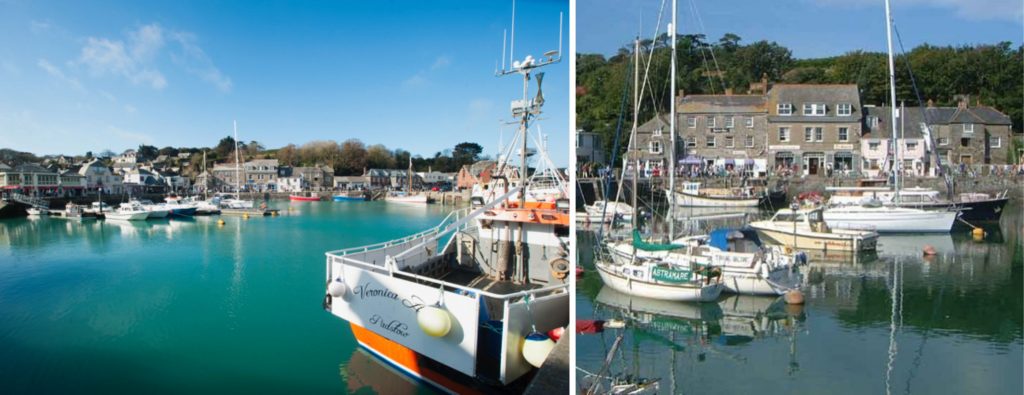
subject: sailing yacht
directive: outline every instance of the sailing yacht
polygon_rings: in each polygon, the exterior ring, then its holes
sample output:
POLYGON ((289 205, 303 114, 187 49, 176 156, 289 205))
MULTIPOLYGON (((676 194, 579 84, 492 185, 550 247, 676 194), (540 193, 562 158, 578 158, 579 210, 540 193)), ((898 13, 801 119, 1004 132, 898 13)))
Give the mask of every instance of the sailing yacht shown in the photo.
POLYGON ((407 189, 403 192, 394 191, 390 193, 385 197, 385 201, 390 203, 409 204, 417 205, 431 203, 428 197, 424 192, 416 193, 413 190, 413 179, 414 175, 411 156, 410 156, 408 169, 406 173, 407 185, 407 189))
MULTIPOLYGON (((504 393, 525 383, 530 372, 542 365, 555 343, 549 332, 568 325, 570 300, 567 258, 570 244, 568 199, 529 207, 524 202, 532 187, 528 179, 488 202, 454 211, 436 227, 399 239, 326 253, 326 287, 323 305, 326 310, 348 322, 359 345, 402 372, 449 393, 504 393), (506 204, 511 197, 521 202, 516 208, 506 204)), ((561 61, 561 50, 548 52, 541 58, 526 57, 498 75, 517 74, 523 76, 524 100, 513 100, 513 115, 518 118, 525 148, 530 119, 540 116, 543 100, 527 100, 526 93, 533 70, 561 61)), ((527 155, 521 155, 523 174, 525 174, 527 155)), ((541 78, 537 78, 539 99, 541 78)))
POLYGON ((901 207, 901 188, 902 172, 897 168, 901 162, 896 123, 897 116, 894 65, 892 39, 892 20, 890 16, 888 0, 886 0, 886 17, 889 81, 891 109, 890 114, 894 160, 892 162, 894 177, 894 205, 883 205, 878 202, 866 202, 860 205, 840 206, 832 206, 824 210, 823 217, 828 226, 832 228, 841 228, 873 226, 877 232, 950 232, 959 214, 959 210, 927 210, 915 208, 901 207))
POLYGON ((241 198, 241 187, 240 156, 238 144, 237 126, 237 122, 233 122, 234 136, 235 140, 236 162, 235 176, 236 184, 235 194, 218 194, 220 198, 219 203, 220 208, 239 210, 249 210, 254 208, 254 204, 252 200, 246 200, 241 198))

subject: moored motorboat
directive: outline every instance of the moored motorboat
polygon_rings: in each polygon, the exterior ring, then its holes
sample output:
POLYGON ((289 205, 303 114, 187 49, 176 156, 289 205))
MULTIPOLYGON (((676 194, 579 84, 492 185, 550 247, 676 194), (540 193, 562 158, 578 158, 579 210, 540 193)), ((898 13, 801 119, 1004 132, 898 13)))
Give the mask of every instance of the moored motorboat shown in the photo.
POLYGON ((824 250, 857 252, 862 251, 874 250, 877 245, 878 233, 870 229, 832 229, 823 221, 823 207, 809 209, 781 209, 769 220, 751 222, 749 226, 754 229, 762 240, 800 250, 824 250))
POLYGON ((29 216, 37 217, 40 216, 48 216, 50 213, 49 209, 44 208, 32 207, 25 209, 29 216))
POLYGON ((289 195, 289 200, 292 201, 310 202, 311 201, 320 201, 321 197, 317 194, 313 192, 299 192, 297 193, 293 193, 289 195))
POLYGON ((825 208, 823 212, 823 218, 829 228, 836 229, 868 229, 873 227, 876 232, 883 233, 950 232, 959 212, 955 210, 926 210, 876 204, 868 204, 852 206, 837 206, 825 208))
POLYGON ((85 211, 85 207, 72 203, 68 203, 64 210, 57 212, 60 214, 57 218, 79 221, 93 220, 97 219, 97 214, 85 211))
POLYGON ((702 188, 700 182, 684 182, 680 191, 672 191, 666 190, 667 197, 678 206, 691 207, 757 207, 765 195, 756 193, 753 187, 747 186, 735 188, 702 188))
POLYGON ((149 212, 136 204, 126 203, 114 210, 104 213, 106 219, 115 220, 137 221, 146 220, 149 216, 149 212))
POLYGON ((333 201, 364 201, 368 200, 369 196, 367 192, 362 190, 352 190, 348 191, 343 191, 333 195, 332 197, 333 201))

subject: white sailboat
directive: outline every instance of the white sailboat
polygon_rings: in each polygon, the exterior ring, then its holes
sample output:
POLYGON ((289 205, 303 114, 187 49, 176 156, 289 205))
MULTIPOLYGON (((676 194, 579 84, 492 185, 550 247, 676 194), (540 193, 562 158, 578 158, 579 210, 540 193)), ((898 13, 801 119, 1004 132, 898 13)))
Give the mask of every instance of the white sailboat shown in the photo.
POLYGON ((389 203, 420 205, 424 205, 430 202, 427 195, 424 192, 418 193, 413 192, 413 176, 414 176, 411 157, 410 155, 409 166, 406 175, 408 182, 406 191, 402 192, 394 192, 390 193, 385 197, 385 201, 389 203))
POLYGON ((959 212, 955 210, 927 210, 914 208, 900 207, 901 198, 900 194, 902 173, 899 168, 901 161, 896 121, 897 117, 896 105, 895 76, 892 40, 892 23, 888 0, 886 0, 886 15, 888 62, 891 110, 890 114, 894 160, 892 162, 894 177, 894 205, 885 205, 869 203, 849 206, 835 206, 825 209, 823 216, 829 227, 840 228, 873 226, 879 232, 950 232, 959 212))
POLYGON ((236 167, 235 171, 236 189, 234 195, 228 194, 223 194, 219 202, 220 207, 222 208, 238 210, 245 210, 252 209, 254 205, 252 200, 246 200, 241 198, 241 188, 240 155, 238 146, 237 123, 235 120, 233 123, 235 145, 236 157, 236 167))

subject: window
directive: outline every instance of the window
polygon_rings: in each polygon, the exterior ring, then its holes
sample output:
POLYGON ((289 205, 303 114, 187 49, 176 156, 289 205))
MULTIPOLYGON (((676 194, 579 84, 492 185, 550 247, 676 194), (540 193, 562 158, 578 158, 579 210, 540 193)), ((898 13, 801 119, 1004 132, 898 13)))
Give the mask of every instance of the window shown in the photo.
POLYGON ((837 105, 837 115, 840 116, 850 116, 852 113, 852 105, 848 103, 841 103, 837 105))
POLYGON ((805 103, 803 106, 803 115, 808 116, 824 116, 826 113, 826 108, 825 104, 817 103, 805 103))
POLYGON ((823 129, 820 127, 805 127, 805 141, 808 142, 815 142, 815 141, 819 142, 823 140, 823 129))
POLYGON ((753 128, 754 124, 754 122, 753 117, 746 117, 745 120, 745 126, 748 128, 753 128))
POLYGON ((779 141, 782 142, 789 142, 790 140, 790 128, 788 127, 780 127, 779 130, 779 141))
POLYGON ((963 132, 965 135, 968 134, 973 134, 974 132, 974 124, 964 124, 963 127, 963 132))
POLYGON ((715 128, 716 126, 716 118, 712 116, 708 116, 710 117, 707 117, 707 124, 708 128, 715 128))
POLYGON ((838 128, 838 140, 841 142, 845 142, 849 141, 849 136, 848 132, 849 132, 847 127, 842 127, 838 128))
POLYGON ((715 148, 716 146, 716 138, 714 137, 707 137, 706 140, 706 147, 711 148, 715 148))
POLYGON ((868 147, 869 145, 869 150, 874 151, 878 151, 880 144, 879 142, 869 142, 868 147))
POLYGON ((725 127, 728 128, 734 128, 734 117, 730 116, 725 118, 725 127))
POLYGON ((663 129, 660 127, 653 131, 653 136, 657 137, 662 136, 663 129))
POLYGON ((906 145, 906 150, 911 151, 916 150, 917 148, 918 143, 916 142, 907 142, 906 145))
POLYGON ((879 118, 875 116, 869 116, 867 119, 868 126, 871 128, 875 128, 878 126, 879 122, 879 118))
POLYGON ((697 143, 696 142, 696 138, 692 136, 688 136, 690 137, 686 137, 685 142, 686 147, 696 147, 697 143))
POLYGON ((725 139, 725 144, 726 148, 733 148, 734 146, 734 138, 731 136, 726 136, 725 139))
POLYGON ((970 144, 970 138, 961 138, 961 146, 964 147, 968 147, 970 144))
POLYGON ((754 137, 752 136, 746 136, 745 141, 745 146, 748 148, 753 148, 754 146, 754 137))
POLYGON ((693 116, 688 116, 686 119, 688 129, 689 128, 696 128, 697 122, 697 117, 693 116))
POLYGON ((990 137, 989 142, 990 148, 1001 148, 1001 138, 999 137, 990 137))
POLYGON ((939 139, 938 137, 938 145, 942 146, 946 146, 949 145, 949 138, 944 138, 940 137, 939 139))
POLYGON ((792 104, 790 103, 780 103, 777 107, 777 111, 778 115, 783 116, 788 116, 792 115, 792 104))
POLYGON ((649 152, 653 154, 659 154, 662 152, 662 148, 661 143, 660 141, 650 141, 649 144, 649 152))

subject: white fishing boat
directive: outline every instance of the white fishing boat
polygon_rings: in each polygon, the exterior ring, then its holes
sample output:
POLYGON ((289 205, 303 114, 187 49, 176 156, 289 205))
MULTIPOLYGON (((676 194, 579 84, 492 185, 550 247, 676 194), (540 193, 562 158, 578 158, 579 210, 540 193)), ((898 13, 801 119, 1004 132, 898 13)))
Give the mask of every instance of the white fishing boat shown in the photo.
POLYGON ((64 210, 58 211, 56 218, 66 219, 76 221, 85 221, 98 219, 97 218, 96 214, 85 211, 85 207, 72 203, 68 203, 64 210))
POLYGON ((879 233, 950 232, 959 212, 954 210, 926 210, 876 204, 827 207, 823 212, 823 218, 829 228, 836 229, 868 229, 872 228, 879 233))
MULTIPOLYGON (((568 200, 532 205, 524 204, 531 185, 527 182, 481 205, 454 211, 435 228, 386 242, 327 252, 325 309, 348 322, 359 345, 397 369, 448 393, 502 393, 523 382, 530 372, 542 364, 555 344, 547 332, 568 326, 570 301, 567 257, 570 244, 568 200), (519 207, 502 206, 512 197, 519 197, 519 207)), ((526 112, 522 107, 527 100, 513 101, 513 114, 521 120, 519 129, 525 143, 530 119, 539 116, 542 101, 530 101, 526 112)), ((560 60, 560 51, 535 60, 516 61, 509 74, 521 74, 526 85, 534 69, 560 60)), ((526 170, 527 158, 523 154, 521 167, 526 170)))
POLYGON ((104 213, 106 219, 115 220, 138 221, 145 220, 149 217, 150 213, 149 211, 144 209, 138 205, 128 203, 130 204, 123 204, 115 210, 104 213))
POLYGON ((745 186, 733 188, 702 188, 700 182, 684 182, 681 189, 674 192, 666 190, 670 202, 674 196, 675 205, 686 207, 757 207, 765 196, 761 193, 757 193, 752 186, 745 186))
POLYGON ((389 193, 385 198, 385 201, 389 203, 407 204, 416 205, 424 205, 430 203, 430 200, 426 194, 422 192, 417 193, 413 191, 413 176, 414 176, 411 157, 410 156, 408 171, 407 169, 406 178, 408 182, 405 191, 397 191, 389 193))
POLYGON ((823 216, 823 209, 819 207, 808 209, 781 209, 769 220, 751 222, 749 226, 757 231, 758 236, 764 241, 800 250, 865 251, 876 249, 878 237, 878 233, 871 228, 862 230, 854 229, 832 228, 825 223, 823 216))
POLYGON ((33 207, 31 207, 26 209, 27 212, 30 217, 48 216, 50 213, 49 209, 43 208, 33 207))

